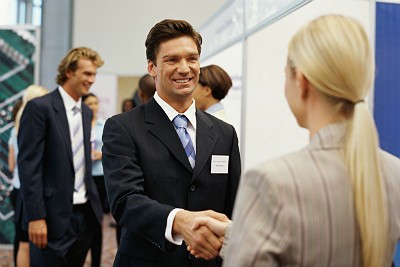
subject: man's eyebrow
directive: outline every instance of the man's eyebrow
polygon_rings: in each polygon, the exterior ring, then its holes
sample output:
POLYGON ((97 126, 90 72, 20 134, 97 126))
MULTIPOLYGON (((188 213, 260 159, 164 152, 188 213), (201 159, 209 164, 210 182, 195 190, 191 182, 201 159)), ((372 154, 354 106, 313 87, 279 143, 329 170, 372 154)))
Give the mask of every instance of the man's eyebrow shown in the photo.
MULTIPOLYGON (((174 54, 167 54, 163 56, 162 57, 162 58, 171 57, 179 57, 182 55, 174 54)), ((192 56, 199 56, 199 53, 197 52, 190 52, 188 53, 187 54, 187 55, 192 56)))
POLYGON ((199 53, 197 52, 191 52, 193 53, 188 53, 188 54, 193 56, 194 55, 199 56, 199 53))
POLYGON ((162 58, 171 57, 177 57, 177 55, 172 54, 168 54, 163 56, 162 57, 162 58))

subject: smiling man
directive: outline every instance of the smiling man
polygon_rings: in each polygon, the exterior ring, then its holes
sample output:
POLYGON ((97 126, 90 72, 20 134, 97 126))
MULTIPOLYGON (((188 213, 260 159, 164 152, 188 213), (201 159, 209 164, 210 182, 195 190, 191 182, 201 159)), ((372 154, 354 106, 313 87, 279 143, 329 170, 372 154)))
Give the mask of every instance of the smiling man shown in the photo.
POLYGON ((91 86, 95 81, 97 69, 102 66, 103 62, 98 53, 89 48, 81 47, 70 50, 59 64, 57 80, 58 88, 51 93, 28 102, 22 116, 18 137, 19 152, 18 163, 29 234, 31 245, 31 266, 83 266, 90 245, 95 224, 101 224, 102 211, 97 190, 91 175, 90 138, 92 112, 86 105, 82 104, 81 97, 88 94, 91 86))
POLYGON ((110 118, 106 123, 103 134, 103 162, 106 184, 113 216, 123 228, 120 242, 114 266, 162 267, 189 266, 221 266, 222 260, 217 256, 222 244, 218 237, 204 226, 196 231, 192 230, 193 220, 199 216, 210 216, 220 220, 227 220, 231 215, 240 176, 241 167, 237 136, 234 127, 210 115, 196 109, 192 95, 199 78, 200 67, 201 37, 188 22, 180 20, 163 20, 155 25, 150 31, 145 42, 149 74, 155 79, 156 93, 149 102, 130 111, 110 118), (191 257, 185 246, 195 247, 206 255, 207 260, 198 259, 191 257))

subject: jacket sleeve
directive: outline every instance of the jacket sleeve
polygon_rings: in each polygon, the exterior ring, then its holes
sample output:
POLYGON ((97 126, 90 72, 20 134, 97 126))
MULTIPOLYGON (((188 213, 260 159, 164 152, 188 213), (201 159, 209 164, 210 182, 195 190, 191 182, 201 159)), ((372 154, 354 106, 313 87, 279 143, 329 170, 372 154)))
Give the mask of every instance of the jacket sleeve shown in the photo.
POLYGON ((43 162, 45 147, 46 124, 45 111, 36 102, 30 101, 27 104, 22 115, 18 135, 18 147, 19 145, 18 162, 19 174, 22 187, 23 198, 26 208, 28 221, 30 221, 44 218, 47 217, 44 199, 43 162))
POLYGON ((232 212, 235 201, 236 196, 241 174, 241 162, 238 144, 238 138, 235 130, 232 125, 232 142, 230 154, 229 171, 229 183, 227 188, 225 214, 230 218, 232 218, 232 212))
POLYGON ((148 197, 145 192, 144 187, 144 178, 138 148, 132 136, 122 122, 118 120, 118 117, 112 117, 106 121, 103 134, 103 160, 102 158, 106 186, 110 203, 111 211, 116 221, 121 224, 132 232, 143 237, 161 249, 166 250, 167 244, 170 245, 165 239, 165 233, 167 218, 169 213, 174 207, 160 203, 148 197))
POLYGON ((286 249, 288 242, 288 238, 286 229, 287 223, 285 216, 283 202, 280 195, 278 186, 266 178, 266 174, 259 170, 249 170, 243 177, 240 185, 233 216, 233 224, 227 233, 227 240, 224 241, 224 266, 266 266, 270 267, 279 265, 278 258, 286 249))

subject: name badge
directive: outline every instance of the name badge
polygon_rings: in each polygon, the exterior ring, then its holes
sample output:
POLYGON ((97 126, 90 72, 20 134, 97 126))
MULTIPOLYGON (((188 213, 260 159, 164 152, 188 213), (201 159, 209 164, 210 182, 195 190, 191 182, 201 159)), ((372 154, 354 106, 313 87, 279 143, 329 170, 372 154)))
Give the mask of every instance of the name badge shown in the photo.
POLYGON ((229 156, 221 155, 212 155, 211 164, 211 174, 227 174, 228 172, 228 170, 229 156))

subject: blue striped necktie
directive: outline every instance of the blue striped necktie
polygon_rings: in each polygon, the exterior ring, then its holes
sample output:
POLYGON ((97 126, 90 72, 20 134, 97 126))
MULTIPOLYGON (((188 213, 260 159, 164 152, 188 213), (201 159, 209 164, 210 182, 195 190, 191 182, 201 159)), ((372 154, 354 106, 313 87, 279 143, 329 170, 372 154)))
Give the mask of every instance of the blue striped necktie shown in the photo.
POLYGON ((190 136, 187 130, 188 118, 184 115, 177 115, 173 120, 173 122, 176 128, 176 130, 180 139, 192 168, 194 168, 195 164, 195 152, 193 144, 190 136))
POLYGON ((74 188, 77 193, 82 187, 84 183, 85 169, 85 156, 84 151, 83 132, 81 114, 81 112, 79 108, 75 106, 73 109, 72 128, 72 136, 71 141, 73 156, 74 169, 75 173, 75 177, 74 188))

